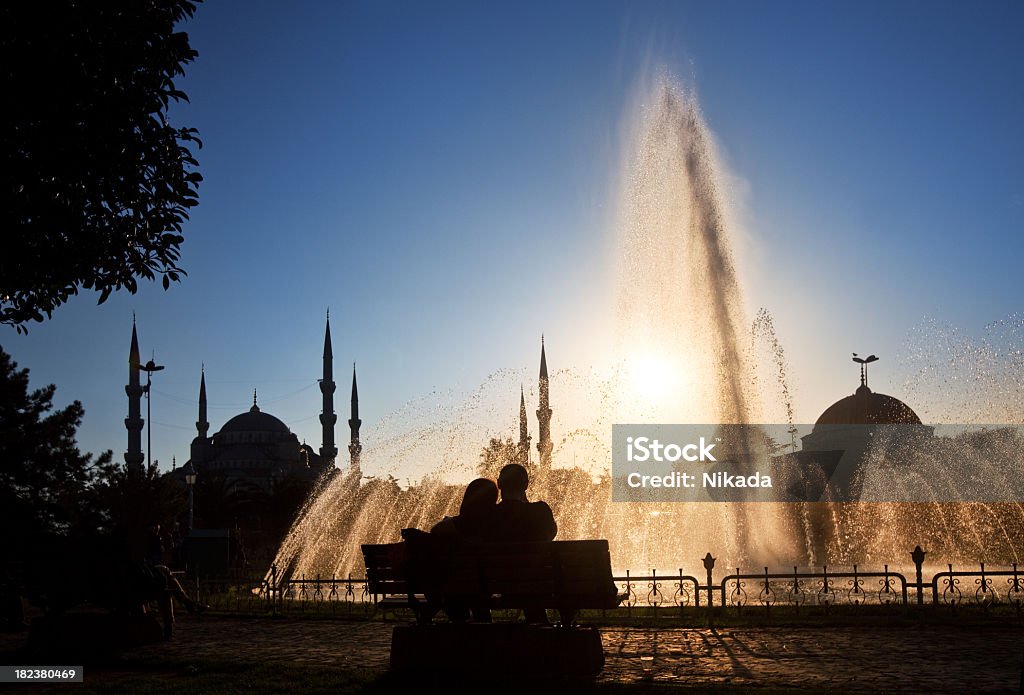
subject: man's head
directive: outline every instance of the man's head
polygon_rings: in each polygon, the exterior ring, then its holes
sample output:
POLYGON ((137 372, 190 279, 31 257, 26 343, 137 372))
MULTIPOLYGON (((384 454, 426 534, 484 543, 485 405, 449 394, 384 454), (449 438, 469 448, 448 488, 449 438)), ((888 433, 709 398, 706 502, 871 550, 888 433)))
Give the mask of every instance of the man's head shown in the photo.
POLYGON ((503 500, 510 499, 526 500, 525 494, 529 483, 528 472, 522 465, 513 463, 505 466, 500 471, 497 482, 503 500))

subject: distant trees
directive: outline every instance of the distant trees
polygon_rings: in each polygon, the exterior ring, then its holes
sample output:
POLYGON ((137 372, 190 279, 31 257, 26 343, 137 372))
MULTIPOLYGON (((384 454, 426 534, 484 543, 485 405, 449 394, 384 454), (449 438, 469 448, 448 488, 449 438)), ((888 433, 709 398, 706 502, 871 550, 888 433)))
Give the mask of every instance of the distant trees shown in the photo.
POLYGON ((477 469, 478 474, 484 477, 496 479, 502 467, 510 463, 528 464, 528 452, 524 452, 518 443, 509 438, 504 439, 498 438, 491 438, 487 446, 482 449, 477 469))
POLYGON ((180 482, 161 472, 155 464, 151 464, 142 474, 130 473, 124 465, 104 462, 96 466, 94 478, 87 494, 91 516, 83 519, 83 533, 104 532, 114 532, 131 536, 156 523, 168 523, 183 516, 183 512, 186 508, 185 491, 180 482))
POLYGON ((137 291, 137 279, 161 277, 165 289, 185 273, 178 265, 183 223, 198 199, 199 175, 192 148, 201 146, 195 128, 173 127, 166 118, 170 103, 188 99, 173 83, 198 53, 190 47, 187 33, 174 31, 176 24, 194 15, 198 0, 48 0, 44 2, 11 2, 0 5, 0 49, 5 106, 0 111, 0 227, 5 231, 0 247, 0 322, 25 332, 28 321, 41 321, 82 287, 99 291, 101 304, 115 290, 137 291))

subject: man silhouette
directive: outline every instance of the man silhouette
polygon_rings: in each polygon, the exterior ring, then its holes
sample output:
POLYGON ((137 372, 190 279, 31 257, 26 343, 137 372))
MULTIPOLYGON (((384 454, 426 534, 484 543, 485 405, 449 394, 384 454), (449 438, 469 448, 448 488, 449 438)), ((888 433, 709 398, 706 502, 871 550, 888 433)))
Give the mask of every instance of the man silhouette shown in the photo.
MULTIPOLYGON (((552 541, 557 533, 557 526, 549 506, 543 501, 529 502, 526 496, 529 480, 527 470, 519 464, 508 464, 501 469, 497 483, 502 499, 495 508, 491 524, 486 536, 489 540, 501 542, 528 541, 552 541)), ((523 607, 524 617, 527 623, 536 624, 547 624, 548 620, 544 608, 523 607)))
POLYGON ((512 463, 505 466, 501 469, 497 482, 501 499, 495 510, 491 527, 486 535, 489 540, 505 542, 514 541, 552 541, 557 533, 557 526, 549 506, 543 501, 529 502, 526 493, 529 483, 528 471, 521 465, 512 463))

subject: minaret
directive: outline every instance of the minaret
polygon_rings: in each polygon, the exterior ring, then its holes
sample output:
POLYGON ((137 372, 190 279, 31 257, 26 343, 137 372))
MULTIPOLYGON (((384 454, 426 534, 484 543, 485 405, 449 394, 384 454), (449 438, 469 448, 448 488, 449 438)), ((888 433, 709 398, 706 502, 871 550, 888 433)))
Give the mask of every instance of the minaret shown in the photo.
POLYGON ((196 423, 198 437, 205 439, 208 435, 209 423, 207 420, 207 399, 205 381, 205 366, 201 366, 201 380, 199 392, 199 406, 198 419, 196 423))
POLYGON ((525 398, 522 386, 521 387, 520 422, 519 456, 521 460, 517 461, 522 465, 526 465, 529 463, 530 443, 530 437, 528 431, 527 408, 526 410, 525 398))
POLYGON ((320 449, 320 454, 324 471, 334 467, 338 450, 335 444, 334 428, 337 420, 337 416, 334 411, 333 396, 337 386, 333 380, 333 358, 329 318, 329 310, 327 316, 323 357, 323 378, 319 381, 320 389, 322 393, 322 412, 319 417, 322 427, 322 445, 320 449))
POLYGON ((201 465, 205 459, 204 454, 209 443, 208 434, 210 424, 207 419, 207 399, 205 381, 205 366, 201 366, 201 380, 199 389, 198 412, 198 418, 196 422, 197 434, 191 445, 191 459, 194 466, 201 465))
POLYGON ((144 422, 141 416, 141 399, 143 388, 140 383, 140 373, 141 361, 134 316, 129 361, 129 383, 124 387, 129 400, 128 417, 124 420, 128 435, 128 449, 125 453, 124 458, 128 472, 141 474, 143 470, 144 455, 141 448, 141 433, 144 422))
POLYGON ((352 389, 351 392, 351 417, 348 421, 350 428, 351 436, 348 448, 351 462, 350 471, 357 483, 361 478, 360 462, 360 456, 362 448, 359 437, 359 429, 361 425, 361 420, 359 419, 358 398, 355 363, 353 363, 352 389))
POLYGON ((553 447, 550 436, 550 422, 552 411, 549 405, 549 380, 546 359, 544 340, 542 335, 542 344, 539 381, 539 407, 537 413, 539 428, 537 449, 539 453, 539 465, 542 470, 549 469, 551 465, 551 454, 553 447))

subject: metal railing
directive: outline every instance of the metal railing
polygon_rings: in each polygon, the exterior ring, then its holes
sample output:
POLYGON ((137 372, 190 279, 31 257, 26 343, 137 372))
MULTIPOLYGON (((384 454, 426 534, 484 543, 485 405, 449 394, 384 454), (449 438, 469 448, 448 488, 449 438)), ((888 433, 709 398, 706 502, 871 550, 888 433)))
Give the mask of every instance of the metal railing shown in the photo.
POLYGON ((721 606, 731 605, 740 609, 755 601, 769 611, 773 605, 790 605, 798 612, 802 606, 820 606, 826 614, 831 607, 844 604, 857 607, 874 603, 878 605, 907 605, 908 582, 902 574, 890 571, 886 565, 883 572, 863 572, 854 564, 852 572, 829 572, 827 566, 823 566, 821 572, 799 572, 795 566, 792 573, 769 573, 767 566, 762 574, 742 574, 738 567, 736 573, 724 577, 720 584, 721 606), (750 593, 746 588, 749 581, 751 585, 750 593))
MULTIPOLYGON (((773 572, 766 566, 755 572, 744 572, 739 567, 716 582, 714 575, 715 559, 709 552, 703 559, 706 576, 703 581, 682 571, 662 574, 652 569, 649 574, 614 576, 613 581, 622 598, 619 608, 601 612, 605 615, 668 615, 671 609, 681 615, 694 610, 734 610, 739 614, 748 609, 760 608, 768 615, 774 607, 786 606, 798 614, 803 608, 827 615, 833 608, 856 612, 867 605, 906 612, 911 605, 947 608, 954 613, 958 607, 978 606, 986 612, 997 607, 1014 611, 1019 618, 1024 607, 1024 577, 1015 563, 1008 569, 991 569, 981 562, 977 568, 949 566, 926 580, 923 575, 925 552, 918 547, 910 554, 915 566, 915 581, 883 564, 883 570, 866 571, 855 565, 850 569, 837 570, 828 568, 773 572)), ((360 617, 405 617, 403 609, 377 607, 379 597, 370 593, 365 577, 285 577, 275 565, 266 576, 231 582, 191 580, 189 587, 201 601, 214 609, 235 612, 305 613, 360 617)))

